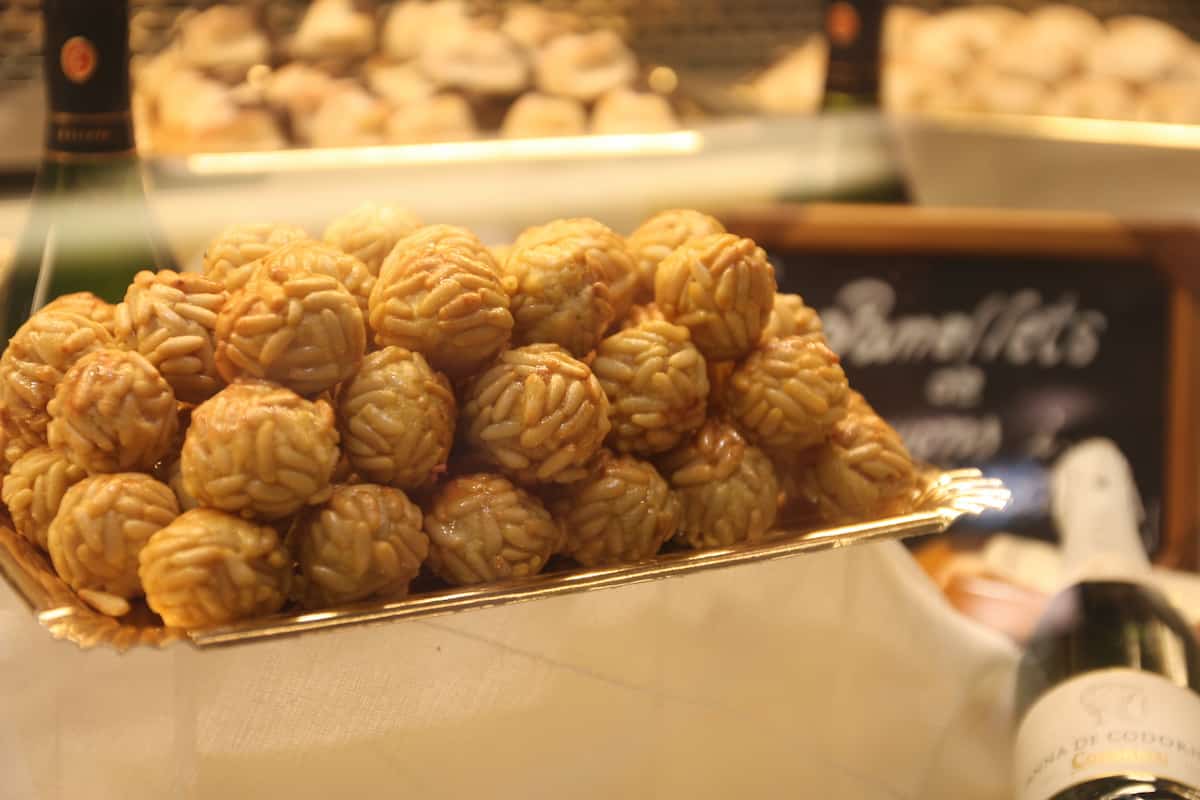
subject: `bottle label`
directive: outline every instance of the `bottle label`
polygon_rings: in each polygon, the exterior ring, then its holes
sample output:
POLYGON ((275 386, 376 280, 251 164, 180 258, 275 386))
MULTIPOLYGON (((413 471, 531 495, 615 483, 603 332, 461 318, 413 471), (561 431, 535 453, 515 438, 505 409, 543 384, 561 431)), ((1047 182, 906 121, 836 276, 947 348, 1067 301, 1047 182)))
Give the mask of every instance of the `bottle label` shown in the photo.
POLYGON ((1018 728, 1014 761, 1017 800, 1046 800, 1073 786, 1100 778, 1126 776, 1152 776, 1195 787, 1200 785, 1200 697, 1158 675, 1137 670, 1120 668, 1090 672, 1057 685, 1035 702, 1018 728))
POLYGON ((50 112, 47 119, 46 156, 54 160, 75 160, 88 157, 133 154, 134 142, 130 105, 128 26, 128 0, 42 0, 45 36, 44 74, 50 112))

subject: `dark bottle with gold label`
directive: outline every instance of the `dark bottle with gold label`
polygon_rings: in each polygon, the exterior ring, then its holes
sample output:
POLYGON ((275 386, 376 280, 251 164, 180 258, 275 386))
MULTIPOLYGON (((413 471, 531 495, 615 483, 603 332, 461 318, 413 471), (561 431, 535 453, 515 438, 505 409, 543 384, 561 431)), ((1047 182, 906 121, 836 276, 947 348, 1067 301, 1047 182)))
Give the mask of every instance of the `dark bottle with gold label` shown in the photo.
POLYGON ((131 115, 128 36, 129 24, 128 0, 43 0, 44 40, 44 78, 47 100, 46 139, 26 225, 17 247, 12 268, 2 277, 0 321, 6 340, 34 309, 61 294, 89 290, 111 302, 118 302, 137 271, 170 266, 168 254, 157 233, 147 202, 142 169, 136 153, 131 115))
POLYGON ((887 2, 883 0, 831 0, 826 6, 824 25, 829 47, 829 59, 825 83, 824 106, 826 110, 875 107, 879 105, 879 92, 883 25, 887 2))

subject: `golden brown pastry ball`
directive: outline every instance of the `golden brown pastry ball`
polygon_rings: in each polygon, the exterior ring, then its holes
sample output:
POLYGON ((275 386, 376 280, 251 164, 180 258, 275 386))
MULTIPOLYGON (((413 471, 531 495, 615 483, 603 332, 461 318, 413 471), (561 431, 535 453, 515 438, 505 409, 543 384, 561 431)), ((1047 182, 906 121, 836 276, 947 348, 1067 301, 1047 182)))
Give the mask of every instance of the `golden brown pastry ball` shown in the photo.
POLYGON ((227 291, 233 292, 241 288, 248 282, 253 271, 255 262, 286 243, 310 238, 305 230, 297 226, 284 223, 251 223, 231 225, 209 244, 204 254, 203 265, 204 274, 223 285, 227 291))
POLYGON ((742 542, 761 541, 774 523, 778 507, 778 484, 770 460, 762 451, 748 444, 734 428, 717 420, 709 420, 687 444, 660 458, 658 464, 661 472, 678 495, 682 505, 682 520, 676 537, 695 548, 726 546, 742 542))
POLYGON ((610 445, 620 452, 650 454, 663 452, 677 445, 704 423, 709 387, 704 358, 691 342, 686 328, 665 322, 650 321, 621 331, 603 340, 599 345, 592 369, 608 397, 612 427, 609 438, 610 445))
POLYGON ((421 221, 408 210, 398 206, 387 204, 365 203, 332 221, 324 231, 324 241, 361 260, 373 275, 377 277, 384 261, 397 242, 421 226, 421 221))
POLYGON ((536 61, 536 75, 538 88, 547 94, 571 97, 586 102, 591 102, 607 92, 632 82, 637 72, 637 59, 617 34, 610 30, 598 30, 593 32, 563 35, 551 41, 538 51, 536 61))
POLYGON ((562 543, 562 531, 540 500, 498 475, 471 474, 453 478, 439 488, 427 507, 424 522, 425 530, 430 538, 429 564, 435 574, 456 586, 531 576, 540 572, 562 543))
POLYGON ((645 220, 628 238, 628 246, 638 271, 638 300, 643 301, 652 299, 655 291, 655 275, 660 263, 678 247, 693 239, 708 235, 725 232, 724 226, 712 216, 691 209, 670 209, 658 213, 645 220))
POLYGON ((561 345, 573 355, 583 356, 593 349, 613 320, 623 315, 632 304, 636 274, 624 243, 619 236, 600 223, 589 219, 563 219, 525 230, 514 243, 505 265, 505 272, 515 283, 512 306, 515 323, 513 338, 515 344, 553 343, 561 345))
POLYGON ((770 450, 799 450, 821 443, 829 434, 834 424, 846 414, 849 387, 838 358, 824 343, 811 337, 790 336, 767 341, 735 369, 724 389, 723 407, 750 440, 770 450))
POLYGON ((252 275, 252 281, 262 279, 283 281, 305 272, 334 278, 355 297, 365 322, 368 311, 368 300, 376 278, 361 260, 329 244, 305 240, 286 244, 261 259, 252 275))
POLYGON ((171 627, 193 629, 231 623, 242 619, 275 613, 286 602, 292 578, 292 560, 275 529, 211 509, 196 509, 182 514, 151 537, 139 556, 139 573, 149 606, 171 627))
POLYGON ((48 406, 51 419, 48 429, 48 443, 73 463, 92 474, 150 470, 166 455, 172 444, 178 424, 177 402, 172 388, 146 358, 132 351, 105 348, 93 351, 79 359, 65 374, 48 406))
POLYGON ((509 295, 498 264, 485 246, 466 229, 444 225, 423 227, 398 242, 386 260, 370 299, 370 323, 378 346, 393 345, 422 353, 434 368, 456 378, 474 374, 508 345, 513 325, 509 295))
POLYGON ((330 495, 329 481, 339 457, 333 411, 325 401, 309 402, 288 389, 266 383, 248 382, 231 385, 194 410, 182 453, 183 487, 204 506, 268 520, 284 518, 307 504, 321 503, 330 495))
POLYGON ((621 320, 619 326, 621 330, 638 326, 645 322, 667 322, 666 317, 654 303, 652 302, 633 306, 625 318, 621 320))
POLYGON ((738 360, 751 352, 758 342, 774 304, 775 273, 763 250, 751 240, 728 234, 713 234, 689 241, 678 248, 660 264, 655 277, 655 303, 669 320, 690 329, 694 343, 710 361, 738 360))
POLYGON ((67 489, 85 478, 87 473, 50 448, 36 448, 25 453, 13 464, 9 473, 3 480, 2 499, 10 514, 16 531, 45 550, 48 545, 48 531, 67 489))
POLYGON ((408 489, 417 489, 429 484, 444 467, 454 440, 457 404, 449 381, 430 367, 422 355, 399 347, 386 347, 367 356, 358 372, 342 388, 338 397, 338 417, 343 449, 353 469, 368 481, 408 489))
POLYGON ((763 341, 790 336, 805 336, 822 333, 823 325, 817 312, 805 303, 799 294, 777 293, 772 310, 762 337, 763 341))
POLYGON ((28 439, 17 431, 15 424, 10 420, 2 405, 0 405, 0 480, 9 473, 15 463, 26 453, 43 445, 28 439))
POLYGON ((147 271, 139 272, 126 292, 124 302, 118 309, 115 328, 118 341, 141 354, 159 371, 171 386, 180 401, 198 404, 216 393, 225 384, 215 365, 215 332, 217 317, 229 296, 221 284, 204 275, 165 270, 156 273, 147 271))
POLYGON ((109 303, 90 292, 85 292, 68 293, 60 296, 43 306, 42 310, 60 310, 86 317, 102 325, 111 333, 115 333, 114 329, 117 306, 109 303))
POLYGON ((789 515, 806 517, 827 525, 849 524, 909 511, 914 495, 916 472, 913 462, 898 434, 864 404, 836 424, 828 441, 816 450, 808 462, 804 463, 788 484, 789 515))
POLYGON ((586 476, 585 464, 599 449, 610 429, 608 400, 591 369, 555 345, 541 344, 506 351, 492 366, 469 384, 463 395, 463 420, 465 442, 478 449, 490 463, 524 483, 543 482, 566 483, 586 476))
POLYGON ((370 484, 339 486, 324 504, 301 513, 294 531, 301 581, 300 596, 306 608, 319 608, 356 601, 369 597, 400 599, 407 595, 410 583, 417 575, 429 549, 429 540, 422 528, 422 512, 401 490, 370 484))
POLYGON ((63 374, 82 356, 94 350, 113 345, 112 335, 100 324, 75 313, 58 310, 43 310, 36 313, 17 330, 0 360, 0 409, 12 426, 11 436, 15 434, 31 447, 47 444, 47 427, 50 420, 47 407, 63 374))
POLYGON ((634 562, 652 557, 677 530, 681 514, 680 501, 652 465, 629 456, 617 457, 605 457, 583 480, 567 485, 551 505, 555 515, 562 524, 566 537, 565 552, 581 564, 590 567, 634 562))
POLYGON ((102 612, 120 617, 129 611, 127 600, 143 594, 138 574, 138 554, 152 535, 174 520, 180 514, 177 502, 169 487, 147 475, 135 473, 90 476, 68 489, 48 533, 48 549, 58 575, 85 600, 102 612))
POLYGON ((274 381, 305 395, 314 395, 332 387, 352 374, 362 360, 366 345, 366 328, 356 298, 333 277, 300 270, 285 276, 281 270, 271 275, 277 279, 256 279, 232 295, 218 317, 216 362, 222 376, 230 382, 242 377, 274 381))

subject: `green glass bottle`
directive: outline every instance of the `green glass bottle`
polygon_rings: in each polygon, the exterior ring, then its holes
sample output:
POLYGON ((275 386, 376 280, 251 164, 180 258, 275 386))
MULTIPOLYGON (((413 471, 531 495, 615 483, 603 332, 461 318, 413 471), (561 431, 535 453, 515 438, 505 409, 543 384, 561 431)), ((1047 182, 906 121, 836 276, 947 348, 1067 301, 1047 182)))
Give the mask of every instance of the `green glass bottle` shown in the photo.
POLYGON ((46 138, 27 221, 15 253, 12 269, 3 277, 0 323, 6 340, 34 310, 60 294, 89 290, 111 302, 118 302, 137 271, 170 267, 169 255, 158 234, 147 202, 143 172, 135 149, 130 102, 128 0, 43 0, 44 40, 44 80, 47 98, 46 138))

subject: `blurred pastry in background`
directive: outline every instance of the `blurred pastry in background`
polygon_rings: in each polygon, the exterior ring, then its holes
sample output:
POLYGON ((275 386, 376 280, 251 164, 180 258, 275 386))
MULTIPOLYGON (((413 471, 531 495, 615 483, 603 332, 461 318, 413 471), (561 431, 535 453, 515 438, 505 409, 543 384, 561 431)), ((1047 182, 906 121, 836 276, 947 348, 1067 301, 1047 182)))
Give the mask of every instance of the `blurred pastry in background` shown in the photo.
POLYGON ((1135 118, 1135 100, 1133 92, 1125 82, 1111 77, 1086 76, 1071 79, 1050 91, 1041 109, 1042 113, 1057 116, 1065 116, 1119 120, 1129 120, 1135 118))
POLYGON ((509 109, 501 126, 501 135, 507 138, 533 138, 553 136, 572 136, 585 134, 587 125, 587 116, 583 104, 570 98, 549 96, 535 92, 523 94, 509 109))
POLYGON ((607 92, 630 84, 637 75, 637 62, 635 56, 615 32, 608 30, 598 30, 590 33, 572 34, 555 38, 538 53, 536 67, 537 85, 545 93, 575 98, 583 102, 591 102, 607 92))
POLYGON ((338 83, 323 70, 301 63, 293 62, 269 73, 263 80, 263 93, 268 106, 286 115, 290 122, 294 136, 303 141, 311 141, 311 122, 317 111, 328 96, 336 90, 338 83))
POLYGON ((423 101, 435 93, 436 87, 421 71, 411 64, 400 64, 384 61, 372 61, 365 66, 364 75, 367 86, 372 92, 395 106, 401 106, 423 101))
POLYGON ((1110 19, 1107 24, 1107 34, 1096 42, 1087 54, 1086 65, 1088 72, 1096 76, 1107 77, 1138 83, 1150 82, 1166 76, 1174 64, 1181 60, 1190 43, 1186 36, 1167 24, 1148 17, 1136 16, 1124 16, 1110 19))
POLYGON ((983 53, 988 51, 1007 34, 1010 28, 1021 20, 1021 14, 1006 7, 993 5, 981 5, 953 9, 933 16, 913 28, 907 53, 922 63, 939 68, 953 75, 964 73, 983 53))
POLYGON ((447 33, 424 47, 418 61, 421 70, 439 86, 461 89, 483 95, 516 95, 529 84, 529 68, 526 60, 513 41, 502 33, 477 26, 469 26, 447 33))
POLYGON ((1150 86, 1143 91, 1137 99, 1134 114, 1134 118, 1140 121, 1195 125, 1200 123, 1200 86, 1194 83, 1179 81, 1174 81, 1150 86))
POLYGON ((987 63, 1000 72, 1038 80, 1048 84, 1063 81, 1081 67, 1085 54, 1104 34, 1104 29, 1096 18, 1086 11, 1070 6, 1055 5, 1043 7, 1013 28, 1010 35, 998 43, 987 57, 987 63))
POLYGON ((883 73, 881 83, 881 94, 884 107, 898 112, 944 111, 962 107, 961 92, 953 79, 940 70, 916 62, 894 61, 883 73))
POLYGON ((478 132, 470 105, 462 96, 450 92, 431 96, 427 101, 402 107, 392 112, 386 121, 385 137, 389 144, 411 144, 462 141, 475 138, 478 132))
POLYGON ((1044 101, 1046 89, 1043 83, 1027 77, 1002 73, 990 67, 982 66, 974 68, 964 76, 961 94, 961 105, 964 110, 1006 114, 1030 114, 1038 112, 1044 101))
POLYGON ((436 0, 429 2, 409 0, 395 3, 391 8, 386 19, 382 33, 382 44, 384 53, 391 58, 402 61, 419 57, 427 44, 435 43, 443 37, 470 26, 471 22, 465 4, 459 0, 436 0))
POLYGON ((768 113, 780 114, 812 113, 820 108, 823 97, 826 67, 828 60, 828 46, 823 36, 813 34, 803 44, 763 72, 753 83, 752 90, 760 108, 768 113))
POLYGON ((230 87, 192 70, 179 70, 163 83, 156 110, 157 125, 153 133, 153 145, 156 151, 174 153, 275 149, 285 145, 285 141, 272 116, 265 110, 240 108, 230 87))
POLYGON ((297 58, 319 61, 326 59, 340 60, 361 58, 370 54, 375 48, 375 22, 372 15, 357 10, 352 0, 316 0, 308 8, 291 42, 290 51, 297 58))
POLYGON ((579 17, 569 12, 550 10, 532 3, 518 3, 507 8, 501 26, 501 31, 522 47, 530 51, 535 51, 556 37, 581 31, 584 27, 583 22, 579 17))
POLYGON ((212 74, 228 82, 234 83, 243 80, 249 67, 266 62, 270 56, 270 45, 268 39, 258 27, 251 11, 240 6, 228 5, 214 5, 183 21, 179 37, 179 46, 183 61, 189 66, 212 74))
POLYGON ((305 126, 312 145, 319 147, 371 146, 381 144, 384 138, 384 130, 388 114, 387 105, 356 84, 346 81, 337 84, 324 99, 305 126))
POLYGON ((917 29, 921 25, 929 18, 929 13, 916 7, 904 5, 892 5, 885 15, 882 39, 882 50, 885 57, 899 54, 905 51, 909 42, 917 29))
POLYGON ((678 129, 680 124, 669 101, 660 94, 633 91, 624 87, 606 93, 596 103, 592 113, 591 128, 594 134, 623 134, 665 132, 678 129))

